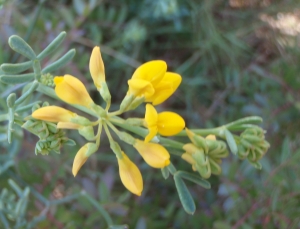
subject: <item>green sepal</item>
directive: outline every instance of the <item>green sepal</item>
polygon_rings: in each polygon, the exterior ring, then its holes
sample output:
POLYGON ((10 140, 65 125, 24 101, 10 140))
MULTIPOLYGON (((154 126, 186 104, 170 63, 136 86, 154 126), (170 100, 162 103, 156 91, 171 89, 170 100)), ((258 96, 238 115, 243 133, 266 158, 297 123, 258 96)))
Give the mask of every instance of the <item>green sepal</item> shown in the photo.
POLYGON ((30 88, 27 90, 26 91, 23 95, 22 93, 22 96, 16 100, 15 104, 18 105, 22 103, 26 98, 36 90, 39 85, 40 84, 36 81, 33 81, 31 84, 30 88))
POLYGON ((8 41, 9 45, 13 50, 30 59, 31 60, 32 60, 36 59, 36 55, 32 49, 28 44, 27 42, 26 42, 20 37, 16 35, 12 35, 9 39, 8 41))
POLYGON ((89 143, 91 142, 87 143, 87 147, 88 145, 87 150, 85 153, 85 154, 88 158, 90 156, 97 151, 98 147, 97 144, 93 143, 89 143))
POLYGON ((15 104, 16 98, 16 94, 15 93, 11 93, 7 98, 7 105, 9 108, 13 108, 15 104))
POLYGON ((219 175, 221 174, 222 170, 220 166, 214 159, 210 158, 209 160, 211 171, 212 174, 219 175))
POLYGON ((198 176, 194 174, 183 171, 177 171, 174 176, 179 176, 184 179, 187 180, 188 180, 203 187, 207 189, 210 189, 211 188, 211 184, 206 180, 205 180, 198 176))
POLYGON ((131 145, 134 145, 135 141, 136 141, 134 137, 133 137, 129 134, 125 132, 121 131, 119 131, 118 134, 119 138, 123 141, 131 145))
POLYGON ((42 70, 42 74, 50 73, 51 72, 60 68, 69 62, 74 56, 76 52, 75 49, 71 49, 71 50, 66 53, 66 54, 56 61, 52 63, 46 67, 42 70))
MULTIPOLYGON (((118 143, 112 140, 111 142, 110 140, 110 147, 115 154, 117 155, 117 157, 123 154, 122 153, 122 152, 120 147, 118 143)), ((121 159, 120 157, 119 159, 121 159)))
POLYGON ((86 126, 91 125, 90 119, 89 121, 87 118, 86 118, 82 116, 76 115, 78 116, 74 116, 76 117, 70 119, 70 122, 81 125, 86 126))
POLYGON ((257 136, 250 135, 246 134, 248 135, 241 135, 242 138, 253 144, 259 143, 263 141, 265 139, 257 136))
POLYGON ((195 152, 196 153, 191 154, 192 158, 195 160, 198 165, 203 166, 207 165, 209 163, 209 159, 207 155, 206 155, 202 149, 200 149, 195 152))
POLYGON ((145 101, 145 98, 143 97, 136 97, 129 106, 126 110, 128 111, 129 110, 133 110, 135 109, 145 101))
POLYGON ((102 107, 98 105, 93 103, 91 107, 96 114, 103 118, 106 118, 107 116, 107 111, 105 111, 102 107))
POLYGON ((175 185, 179 196, 179 198, 184 209, 187 213, 193 215, 196 209, 196 207, 193 199, 187 187, 184 182, 181 178, 180 176, 176 176, 176 173, 174 176, 175 185))
POLYGON ((27 82, 31 81, 35 78, 35 74, 33 73, 26 73, 28 74, 14 75, 1 75, 0 77, 0 81, 4 82, 2 83, 11 84, 18 84, 27 82))
POLYGON ((85 138, 86 140, 90 141, 94 139, 95 137, 94 130, 92 126, 85 126, 83 127, 78 129, 79 134, 85 138))
POLYGON ((99 91, 99 92, 101 96, 104 100, 106 103, 110 103, 111 99, 111 95, 106 82, 105 81, 101 83, 101 87, 99 91))
POLYGON ((166 167, 164 168, 167 168, 172 175, 174 175, 175 174, 177 170, 176 169, 172 163, 171 163, 166 167))
POLYGON ((165 168, 161 168, 162 175, 164 179, 167 179, 168 178, 170 173, 167 167, 163 167, 165 168))
POLYGON ((133 126, 143 126, 144 122, 144 119, 140 118, 129 118, 125 120, 124 124, 127 124, 133 126))
POLYGON ((66 139, 68 140, 64 141, 64 144, 70 146, 75 146, 76 144, 76 142, 75 141, 71 139, 66 139))
POLYGON ((203 166, 196 164, 194 165, 197 170, 202 177, 206 179, 208 179, 211 175, 211 170, 210 163, 206 164, 208 165, 203 165, 203 166))
POLYGON ((66 32, 64 31, 62 32, 47 46, 37 57, 40 61, 41 60, 43 59, 57 49, 61 43, 62 43, 66 36, 66 32))
POLYGON ((237 145, 231 132, 226 129, 225 128, 224 132, 226 140, 230 149, 232 153, 236 155, 238 151, 237 145))
POLYGON ((4 73, 13 74, 21 73, 22 72, 28 69, 32 66, 32 61, 28 61, 26 62, 14 64, 12 64, 6 63, 1 65, 1 68, 4 73))
POLYGON ((122 101, 120 105, 120 111, 126 111, 127 109, 134 99, 134 95, 126 95, 122 101))

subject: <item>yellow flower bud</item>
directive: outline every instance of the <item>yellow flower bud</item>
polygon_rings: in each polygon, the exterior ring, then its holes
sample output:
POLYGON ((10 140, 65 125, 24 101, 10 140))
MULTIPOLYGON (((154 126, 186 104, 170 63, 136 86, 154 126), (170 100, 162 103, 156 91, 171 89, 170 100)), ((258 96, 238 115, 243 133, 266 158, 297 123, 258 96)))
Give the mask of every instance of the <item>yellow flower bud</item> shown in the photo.
POLYGON ((119 172, 121 180, 124 186, 131 192, 139 196, 141 195, 143 188, 143 183, 142 176, 138 168, 127 156, 123 151, 122 153, 122 157, 120 158, 117 157, 119 168, 119 172))
POLYGON ((32 114, 32 116, 33 118, 45 121, 54 122, 68 122, 72 119, 78 116, 77 115, 77 114, 70 111, 66 109, 56 106, 48 106, 37 109, 32 114))
POLYGON ((70 75, 66 75, 63 77, 58 76, 54 78, 54 82, 56 86, 55 91, 58 97, 64 101, 70 104, 76 104, 84 106, 88 108, 92 108, 91 107, 94 103, 86 89, 83 83, 78 79, 70 75))
POLYGON ((155 168, 164 168, 164 167, 169 165, 170 163, 170 156, 167 150, 162 146, 158 144, 152 143, 146 143, 142 141, 138 140, 137 139, 134 145, 133 145, 137 150, 146 162, 146 163, 155 168))
POLYGON ((86 161, 90 155, 94 153, 97 149, 97 145, 93 143, 86 143, 85 145, 81 147, 79 151, 77 153, 74 159, 73 163, 72 172, 74 176, 75 177, 80 169, 86 161))
POLYGON ((101 83, 104 82, 105 82, 105 69, 101 54, 100 49, 100 47, 96 46, 95 48, 94 46, 90 59, 89 66, 90 72, 94 82, 94 84, 98 90, 101 88, 101 83))

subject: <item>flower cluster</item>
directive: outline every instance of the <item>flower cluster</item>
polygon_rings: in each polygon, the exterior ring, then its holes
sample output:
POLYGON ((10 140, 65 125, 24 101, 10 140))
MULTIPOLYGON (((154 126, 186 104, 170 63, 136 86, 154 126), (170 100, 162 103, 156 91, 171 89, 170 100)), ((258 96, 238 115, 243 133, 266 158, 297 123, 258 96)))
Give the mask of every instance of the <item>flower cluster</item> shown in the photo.
POLYGON ((145 137, 145 140, 136 139, 128 135, 125 141, 133 146, 147 163, 154 168, 164 168, 170 164, 170 155, 166 148, 160 144, 156 143, 150 142, 157 134, 164 136, 173 136, 180 132, 185 126, 185 122, 181 116, 173 112, 168 111, 159 113, 158 114, 154 106, 163 102, 172 95, 181 83, 181 76, 175 73, 167 72, 167 66, 165 62, 160 60, 152 61, 145 63, 135 70, 132 77, 128 82, 129 89, 118 111, 113 112, 109 112, 111 96, 105 80, 105 70, 99 47, 95 47, 92 52, 89 65, 90 71, 94 84, 107 104, 106 110, 94 103, 83 83, 78 79, 71 75, 57 76, 54 78, 55 88, 55 93, 60 99, 69 104, 83 106, 98 119, 95 121, 91 121, 86 118, 66 109, 56 106, 49 106, 38 109, 32 113, 32 117, 36 119, 56 123, 57 129, 76 129, 86 140, 90 141, 80 148, 75 157, 72 170, 75 177, 80 169, 90 156, 98 150, 100 143, 100 135, 103 128, 108 136, 112 150, 115 154, 118 162, 121 181, 128 190, 137 195, 141 195, 143 188, 143 183, 142 176, 139 169, 121 149, 118 144, 112 139, 109 128, 115 132, 123 141, 122 134, 113 124, 116 116, 134 108, 146 101, 146 107, 145 118, 139 123, 148 129, 148 133, 145 137), (98 125, 98 133, 95 135, 93 127, 98 125))

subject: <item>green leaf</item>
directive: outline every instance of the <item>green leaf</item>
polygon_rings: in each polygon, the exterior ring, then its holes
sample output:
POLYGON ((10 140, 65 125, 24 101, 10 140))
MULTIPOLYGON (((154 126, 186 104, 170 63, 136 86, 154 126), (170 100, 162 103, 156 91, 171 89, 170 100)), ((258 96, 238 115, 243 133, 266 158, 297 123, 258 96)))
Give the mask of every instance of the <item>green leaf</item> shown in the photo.
POLYGON ((174 176, 175 185, 179 196, 179 198, 184 209, 187 213, 193 215, 196 209, 194 201, 192 197, 183 180, 178 176, 174 176))
POLYGON ((10 64, 6 63, 1 65, 1 68, 4 73, 15 74, 22 72, 28 69, 32 66, 32 61, 28 61, 26 62, 15 64, 10 64))
POLYGON ((247 117, 237 120, 226 125, 225 124, 226 128, 240 126, 238 125, 249 124, 258 124, 262 122, 263 121, 261 117, 257 116, 251 116, 247 117))
POLYGON ((23 95, 22 93, 22 96, 16 100, 15 104, 17 105, 21 104, 24 100, 36 90, 39 85, 40 84, 36 81, 33 81, 31 84, 30 88, 27 90, 26 91, 23 95))
POLYGON ((75 49, 72 49, 69 51, 63 56, 58 60, 52 63, 46 67, 42 70, 42 74, 50 73, 51 72, 60 68, 69 62, 74 56, 76 52, 75 49))
POLYGON ((9 39, 8 41, 9 45, 13 50, 30 59, 31 60, 32 60, 36 59, 36 55, 30 46, 20 37, 16 35, 12 35, 9 39))
POLYGON ((33 73, 27 73, 29 74, 15 75, 1 75, 0 77, 0 81, 4 82, 2 83, 11 84, 16 84, 28 82, 33 80, 35 76, 35 74, 33 73))
POLYGON ((182 178, 190 181, 195 183, 196 184, 197 184, 207 189, 210 189, 211 187, 210 183, 207 180, 203 179, 197 175, 183 171, 177 171, 174 175, 174 176, 178 176, 182 178))
POLYGON ((37 57, 40 61, 41 60, 43 59, 57 49, 61 43, 62 43, 66 36, 66 32, 64 31, 62 32, 47 46, 37 57))
POLYGON ((290 145, 290 142, 288 137, 285 137, 285 138, 282 145, 282 150, 280 158, 280 162, 282 163, 284 162, 290 157, 291 153, 289 145, 290 145))
POLYGON ((15 105, 16 98, 16 94, 15 93, 11 93, 7 98, 7 105, 10 109, 11 108, 15 105))
POLYGON ((230 149, 232 153, 236 155, 238 151, 238 149, 235 141, 233 136, 231 132, 226 129, 225 130, 225 136, 230 149))
POLYGON ((107 228, 110 229, 129 229, 128 225, 111 225, 107 228))

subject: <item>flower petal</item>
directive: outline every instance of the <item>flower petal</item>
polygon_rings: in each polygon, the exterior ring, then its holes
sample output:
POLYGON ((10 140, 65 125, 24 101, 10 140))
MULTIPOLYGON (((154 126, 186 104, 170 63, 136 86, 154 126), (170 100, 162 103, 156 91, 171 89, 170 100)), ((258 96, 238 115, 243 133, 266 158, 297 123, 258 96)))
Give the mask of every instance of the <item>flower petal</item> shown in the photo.
POLYGON ((145 80, 149 82, 154 86, 158 84, 166 72, 167 68, 167 65, 165 61, 159 60, 154 60, 145 63, 138 67, 133 74, 132 79, 141 79, 145 80))
POLYGON ((157 105, 160 104, 170 97, 176 90, 180 84, 182 80, 181 76, 179 74, 171 72, 167 72, 159 83, 154 87, 155 91, 155 92, 151 97, 146 100, 146 102, 152 102, 153 105, 157 105))
POLYGON ((54 122, 69 122, 71 119, 76 117, 78 115, 66 109, 56 106, 47 106, 38 109, 33 112, 32 115, 33 118, 45 121, 54 122))
POLYGON ((171 136, 176 134, 180 132, 185 126, 185 122, 183 118, 179 115, 177 113, 171 112, 162 112, 158 114, 157 125, 158 129, 158 133, 164 136, 171 136))
POLYGON ((70 75, 66 75, 63 77, 58 77, 58 76, 54 78, 54 82, 56 86, 55 91, 58 97, 64 101, 70 104, 77 104, 90 108, 93 103, 93 100, 92 100, 83 83, 78 79, 70 75))
POLYGON ((80 169, 86 161, 90 155, 94 153, 97 149, 97 145, 93 143, 86 143, 85 145, 80 148, 75 157, 73 163, 72 172, 74 176, 75 177, 80 169))
POLYGON ((101 87, 101 82, 104 82, 105 80, 105 69, 101 54, 100 49, 101 48, 97 46, 95 47, 94 47, 90 58, 89 67, 91 75, 93 79, 95 85, 97 89, 100 89, 101 87))
POLYGON ((129 87, 128 94, 132 94, 137 97, 139 97, 143 96, 146 98, 147 98, 151 97, 154 93, 155 91, 151 83, 143 79, 132 79, 128 80, 128 82, 129 87))
POLYGON ((146 162, 149 165, 155 168, 164 168, 164 167, 169 165, 170 163, 170 155, 166 149, 162 146, 158 144, 152 143, 146 143, 142 141, 138 140, 137 139, 134 145, 133 145, 137 150, 146 162))
POLYGON ((120 177, 123 184, 129 191, 139 196, 141 195, 143 188, 143 183, 142 176, 139 170, 135 164, 130 160, 124 152, 122 152, 122 158, 116 158, 118 159, 119 171, 120 177))

